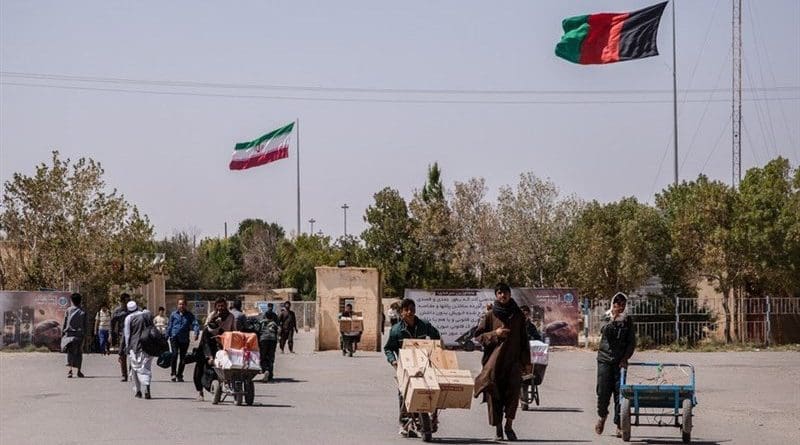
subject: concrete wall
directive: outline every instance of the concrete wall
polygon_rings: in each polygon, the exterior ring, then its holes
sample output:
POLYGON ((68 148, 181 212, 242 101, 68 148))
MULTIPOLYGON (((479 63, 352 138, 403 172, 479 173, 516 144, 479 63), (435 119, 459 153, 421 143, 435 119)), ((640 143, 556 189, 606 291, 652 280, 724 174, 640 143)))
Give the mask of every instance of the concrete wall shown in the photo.
POLYGON ((338 315, 340 311, 340 303, 342 299, 353 300, 354 311, 362 313, 364 318, 364 327, 359 350, 381 351, 382 312, 383 308, 381 298, 382 293, 380 273, 377 269, 350 267, 341 268, 333 267, 316 267, 317 306, 316 317, 317 335, 314 348, 318 351, 339 349, 339 332, 338 315))

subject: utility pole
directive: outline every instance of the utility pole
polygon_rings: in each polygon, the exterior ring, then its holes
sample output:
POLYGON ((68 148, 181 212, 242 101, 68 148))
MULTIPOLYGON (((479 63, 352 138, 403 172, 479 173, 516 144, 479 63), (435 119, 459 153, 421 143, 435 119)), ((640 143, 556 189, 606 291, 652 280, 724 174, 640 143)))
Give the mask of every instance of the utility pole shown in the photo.
POLYGON ((732 0, 732 41, 731 45, 732 55, 732 167, 732 182, 731 184, 734 189, 738 187, 741 180, 741 138, 742 116, 742 22, 741 14, 742 0, 732 0))
POLYGON ((346 238, 347 234, 347 210, 349 207, 346 203, 340 207, 344 210, 344 235, 346 238))
POLYGON ((307 221, 310 223, 310 232, 309 232, 312 236, 314 233, 314 223, 317 221, 313 218, 312 218, 307 221))

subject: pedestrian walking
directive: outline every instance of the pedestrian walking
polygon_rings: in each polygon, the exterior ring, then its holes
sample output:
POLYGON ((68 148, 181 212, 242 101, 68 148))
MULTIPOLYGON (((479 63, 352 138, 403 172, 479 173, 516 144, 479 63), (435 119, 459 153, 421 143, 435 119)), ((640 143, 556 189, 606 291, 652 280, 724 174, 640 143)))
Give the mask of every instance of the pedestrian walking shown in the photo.
POLYGON ((294 334, 298 332, 297 326, 296 315, 291 309, 291 301, 286 301, 279 317, 279 325, 281 326, 280 339, 280 349, 283 354, 287 342, 290 353, 294 353, 293 349, 294 343, 293 339, 294 334))
POLYGON ((165 309, 163 306, 159 306, 157 312, 156 316, 154 318, 154 324, 156 327, 162 334, 167 335, 168 318, 165 315, 165 309))
POLYGON ((194 334, 194 339, 197 340, 199 333, 199 325, 193 313, 187 309, 186 301, 182 298, 177 301, 177 309, 170 315, 166 330, 166 334, 170 342, 173 353, 171 365, 171 382, 184 382, 184 377, 185 359, 190 342, 190 329, 194 334))
POLYGON ((126 293, 122 293, 119 298, 120 304, 112 311, 111 326, 112 342, 118 346, 118 362, 120 366, 121 378, 121 382, 127 382, 129 372, 127 364, 127 354, 123 332, 124 328, 124 322, 127 316, 131 313, 127 307, 127 303, 131 300, 130 295, 126 293))
POLYGON ((125 305, 130 313, 125 319, 123 330, 127 354, 128 354, 127 360, 129 369, 129 376, 134 383, 135 397, 142 398, 144 389, 144 399, 151 399, 152 357, 143 350, 141 343, 144 332, 150 327, 154 326, 152 313, 146 310, 142 311, 138 309, 138 304, 132 300, 125 305))
POLYGON ((242 311, 242 300, 237 299, 232 302, 230 312, 233 315, 235 323, 234 324, 234 330, 239 331, 247 331, 247 319, 246 315, 242 311))
POLYGON ((503 440, 503 434, 510 441, 518 440, 513 428, 513 423, 519 402, 522 379, 522 375, 530 373, 532 368, 530 355, 528 335, 525 316, 517 304, 511 297, 511 288, 505 283, 498 283, 495 289, 495 299, 491 312, 487 312, 476 329, 475 336, 483 346, 482 370, 475 380, 474 396, 483 395, 483 399, 487 404, 490 425, 495 426, 496 440, 503 440), (501 423, 505 414, 505 426, 501 423))
POLYGON ((259 337, 260 363, 261 369, 264 374, 262 381, 267 382, 271 382, 274 377, 274 365, 276 349, 277 349, 279 327, 277 317, 274 311, 266 311, 259 323, 259 337))
POLYGON ((621 438, 620 421, 619 389, 621 369, 628 367, 628 361, 635 351, 636 335, 634 323, 631 317, 626 312, 627 297, 621 292, 612 296, 611 307, 606 313, 600 329, 601 337, 597 355, 597 384, 596 388, 598 421, 595 426, 595 431, 598 435, 602 434, 608 414, 608 406, 613 394, 614 406, 614 423, 617 427, 616 435, 621 438))
MULTIPOLYGON (((399 312, 400 320, 391 329, 384 347, 384 353, 387 360, 395 369, 399 358, 399 352, 403 339, 427 339, 440 340, 440 333, 431 323, 416 316, 415 301, 409 298, 404 298, 399 305, 399 312)), ((400 426, 399 434, 404 437, 416 437, 416 433, 410 426, 411 419, 405 407, 403 396, 398 389, 399 411, 398 419, 400 426)), ((438 418, 434 416, 432 422, 438 425, 438 418)))
POLYGON ((81 378, 85 377, 81 370, 82 365, 83 345, 85 337, 88 331, 88 321, 85 311, 81 308, 82 300, 82 296, 78 293, 73 293, 70 297, 72 304, 65 314, 65 318, 62 327, 62 336, 61 347, 62 351, 66 353, 68 373, 67 378, 73 378, 73 368, 77 369, 77 377, 81 378))
POLYGON ((111 323, 111 313, 106 304, 103 304, 99 311, 96 314, 95 319, 94 332, 98 340, 99 352, 104 355, 109 355, 109 346, 111 323))

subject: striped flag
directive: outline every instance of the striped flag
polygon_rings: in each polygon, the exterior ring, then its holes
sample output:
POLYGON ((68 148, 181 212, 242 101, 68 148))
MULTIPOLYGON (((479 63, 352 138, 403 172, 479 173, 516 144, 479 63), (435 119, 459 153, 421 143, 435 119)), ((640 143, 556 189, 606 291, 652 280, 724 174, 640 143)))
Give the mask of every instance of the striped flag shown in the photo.
POLYGON ((280 160, 288 157, 289 146, 295 123, 293 122, 285 126, 272 131, 252 141, 248 142, 237 143, 234 150, 229 166, 230 170, 242 170, 280 160))
POLYGON ((556 55, 571 62, 581 64, 605 64, 654 56, 658 55, 657 42, 657 33, 661 17, 667 2, 663 2, 637 11, 621 13, 599 13, 570 17, 562 21, 563 35, 555 50, 556 55))

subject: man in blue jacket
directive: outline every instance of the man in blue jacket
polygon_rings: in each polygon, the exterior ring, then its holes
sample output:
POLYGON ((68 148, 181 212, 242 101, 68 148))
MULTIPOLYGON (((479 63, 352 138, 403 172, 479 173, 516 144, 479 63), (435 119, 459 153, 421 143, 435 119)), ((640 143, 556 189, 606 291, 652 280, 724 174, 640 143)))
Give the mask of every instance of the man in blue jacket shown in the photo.
POLYGON ((170 315, 166 331, 173 351, 178 353, 173 355, 171 366, 171 381, 184 382, 183 374, 185 365, 185 358, 190 342, 189 332, 190 328, 194 333, 194 339, 197 340, 199 332, 199 325, 193 313, 186 308, 186 303, 184 299, 179 299, 177 305, 177 310, 170 315))

